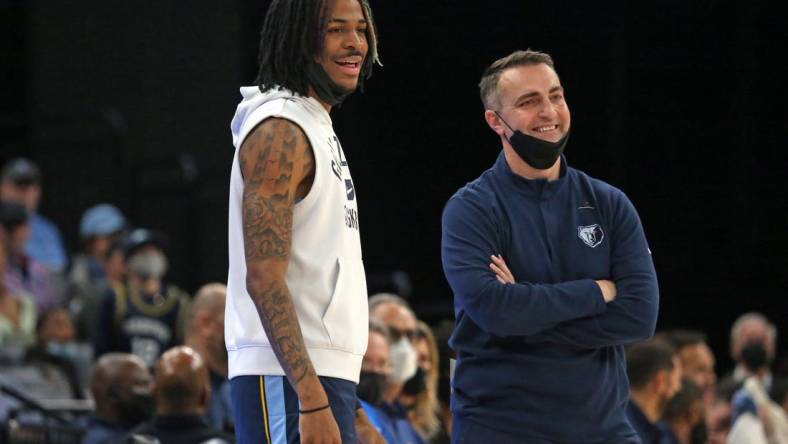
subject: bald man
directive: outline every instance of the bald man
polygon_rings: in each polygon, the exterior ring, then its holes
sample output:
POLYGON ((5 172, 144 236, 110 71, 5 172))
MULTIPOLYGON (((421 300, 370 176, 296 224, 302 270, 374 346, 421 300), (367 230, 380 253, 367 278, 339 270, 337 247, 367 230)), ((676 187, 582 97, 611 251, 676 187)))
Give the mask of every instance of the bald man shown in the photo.
POLYGON ((200 354, 188 346, 179 346, 170 349, 164 353, 157 363, 155 369, 155 379, 153 392, 156 403, 156 414, 152 420, 141 425, 130 432, 129 437, 123 442, 138 442, 140 438, 157 440, 163 443, 174 444, 192 444, 210 441, 213 443, 234 442, 232 435, 228 435, 208 425, 204 419, 210 396, 210 387, 208 370, 200 354))
POLYGON ((230 388, 227 376, 228 357, 224 340, 224 311, 227 293, 227 289, 225 285, 218 283, 210 283, 205 285, 198 290, 190 308, 186 323, 186 335, 185 344, 199 353, 203 359, 208 369, 212 396, 206 415, 207 422, 217 429, 229 432, 233 432, 233 424, 230 395, 230 388))
POLYGON ((90 390, 95 403, 95 412, 89 421, 81 444, 103 444, 111 442, 150 417, 153 413, 152 378, 143 361, 135 355, 124 353, 110 353, 101 357, 94 368, 90 383, 90 390))

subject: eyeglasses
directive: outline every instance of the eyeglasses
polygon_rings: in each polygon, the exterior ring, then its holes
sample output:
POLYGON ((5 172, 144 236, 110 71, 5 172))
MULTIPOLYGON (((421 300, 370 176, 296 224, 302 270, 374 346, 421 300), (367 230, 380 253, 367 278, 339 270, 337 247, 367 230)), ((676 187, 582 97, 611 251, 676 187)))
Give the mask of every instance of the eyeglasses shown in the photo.
POLYGON ((419 338, 424 337, 419 331, 414 329, 410 330, 401 330, 391 326, 389 328, 391 334, 392 342, 396 342, 400 340, 404 335, 408 340, 412 342, 419 338))

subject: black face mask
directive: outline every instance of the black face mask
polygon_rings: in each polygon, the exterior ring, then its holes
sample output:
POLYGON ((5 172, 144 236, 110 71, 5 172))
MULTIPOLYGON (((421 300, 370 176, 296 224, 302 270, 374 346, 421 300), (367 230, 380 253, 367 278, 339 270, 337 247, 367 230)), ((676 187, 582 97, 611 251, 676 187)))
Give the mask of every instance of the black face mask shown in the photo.
POLYGON ((692 428, 690 432, 690 444, 706 444, 708 437, 705 421, 702 420, 692 428))
POLYGON ((754 341, 753 343, 749 343, 744 346, 741 351, 741 357, 748 370, 755 372, 767 366, 768 364, 768 355, 763 345, 754 341))
POLYGON ((155 401, 150 394, 132 394, 121 399, 117 404, 119 419, 124 425, 135 425, 147 420, 152 417, 155 409, 155 401))
POLYGON ((502 117, 497 111, 493 111, 513 133, 508 139, 509 143, 520 158, 530 166, 536 169, 544 170, 553 166, 558 158, 563 152, 569 137, 569 131, 559 141, 554 143, 545 141, 525 134, 519 130, 514 130, 502 117))
POLYGON ((360 378, 357 387, 357 393, 358 397, 374 406, 380 405, 383 401, 383 394, 385 383, 387 379, 387 375, 381 373, 362 371, 360 373, 360 378))
POLYGON ((331 79, 320 64, 316 63, 311 63, 307 71, 307 76, 310 84, 314 89, 319 98, 331 106, 339 104, 349 95, 354 91, 345 90, 331 79))
POLYGON ((405 383, 402 390, 404 394, 414 396, 419 394, 426 390, 426 374, 424 370, 419 367, 414 375, 409 379, 405 383))

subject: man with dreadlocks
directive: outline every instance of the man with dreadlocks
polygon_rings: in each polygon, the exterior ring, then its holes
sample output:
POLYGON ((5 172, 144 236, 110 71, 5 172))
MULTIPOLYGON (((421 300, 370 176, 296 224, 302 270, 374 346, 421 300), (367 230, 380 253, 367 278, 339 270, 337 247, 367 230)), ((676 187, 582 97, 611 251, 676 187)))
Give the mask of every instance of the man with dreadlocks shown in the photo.
MULTIPOLYGON (((236 150, 231 173, 229 216, 229 269, 225 327, 236 434, 240 443, 356 443, 358 426, 370 432, 355 393, 367 340, 367 291, 361 254, 356 193, 343 151, 331 125, 330 109, 359 87, 377 61, 376 32, 368 0, 272 0, 262 27, 257 86, 241 88, 242 97, 231 126, 236 150)), ((357 437, 367 442, 381 442, 378 434, 364 435, 360 429, 357 437)))

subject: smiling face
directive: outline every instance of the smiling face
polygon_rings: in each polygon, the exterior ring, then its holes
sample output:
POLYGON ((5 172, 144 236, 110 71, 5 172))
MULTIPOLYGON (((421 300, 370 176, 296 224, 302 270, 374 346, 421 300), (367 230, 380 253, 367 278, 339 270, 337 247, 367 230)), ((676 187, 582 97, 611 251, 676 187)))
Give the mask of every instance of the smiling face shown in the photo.
MULTIPOLYGON (((532 65, 516 66, 502 72, 497 87, 498 101, 500 105, 499 113, 514 130, 519 130, 527 135, 550 142, 558 142, 570 129, 570 114, 558 76, 554 70, 544 63, 532 65)), ((508 139, 512 131, 502 123, 492 128, 500 135, 508 139)))
POLYGON ((357 88, 363 62, 368 52, 367 29, 368 24, 358 0, 335 0, 328 15, 323 43, 323 49, 318 61, 332 81, 346 91, 351 92, 357 88))

